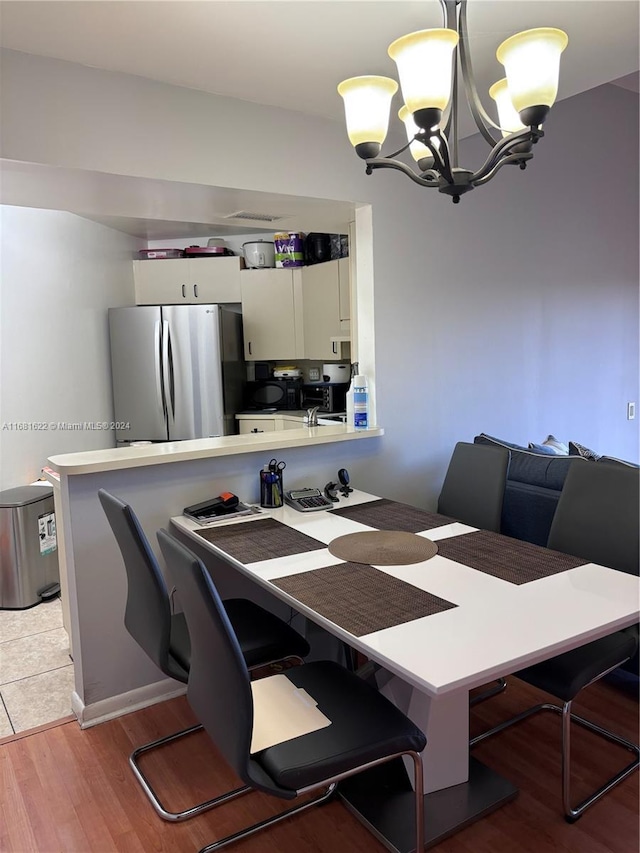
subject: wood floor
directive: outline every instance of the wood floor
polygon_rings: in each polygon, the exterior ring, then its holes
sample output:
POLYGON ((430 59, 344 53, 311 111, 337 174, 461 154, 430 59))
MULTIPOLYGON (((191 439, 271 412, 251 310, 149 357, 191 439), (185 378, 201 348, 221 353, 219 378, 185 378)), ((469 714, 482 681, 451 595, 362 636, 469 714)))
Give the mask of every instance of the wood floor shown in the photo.
MULTIPOLYGON (((83 731, 72 721, 0 745, 0 852, 9 853, 190 853, 249 822, 279 811, 281 802, 256 792, 182 824, 169 824, 158 819, 128 768, 127 758, 133 747, 191 724, 194 720, 184 698, 178 698, 83 731)), ((473 754, 515 783, 521 791, 514 801, 436 847, 439 853, 635 853, 639 849, 637 772, 590 810, 575 825, 567 825, 560 813, 560 725, 557 716, 544 713, 479 746, 473 754)), ((236 853, 383 853, 384 848, 335 800, 228 848, 236 853)), ((145 766, 170 808, 185 807, 232 786, 234 781, 205 734, 199 733, 148 758, 145 766)), ((638 734, 638 701, 632 692, 605 683, 591 686, 578 710, 634 740, 638 734)), ((594 735, 578 730, 574 739, 575 787, 578 798, 627 761, 630 753, 600 742, 594 735)), ((507 692, 473 709, 471 725, 472 735, 541 699, 543 695, 511 677, 507 692)))

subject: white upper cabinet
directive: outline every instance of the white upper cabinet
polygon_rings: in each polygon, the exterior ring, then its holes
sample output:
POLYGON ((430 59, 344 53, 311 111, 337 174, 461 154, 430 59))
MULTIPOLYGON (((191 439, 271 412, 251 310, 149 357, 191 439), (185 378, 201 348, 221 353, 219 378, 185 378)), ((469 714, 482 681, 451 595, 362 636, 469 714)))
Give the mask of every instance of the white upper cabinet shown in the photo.
POLYGON ((302 317, 302 269, 262 269, 242 270, 240 275, 245 354, 245 358, 252 361, 297 359, 305 358, 304 335, 302 317))
POLYGON ((237 303, 241 301, 240 282, 240 258, 234 256, 224 257, 150 260, 134 260, 135 303, 141 305, 212 303, 237 303))
POLYGON ((349 259, 345 258, 305 267, 302 271, 303 320, 306 359, 329 360, 341 358, 340 344, 336 339, 350 335, 350 310, 349 259))

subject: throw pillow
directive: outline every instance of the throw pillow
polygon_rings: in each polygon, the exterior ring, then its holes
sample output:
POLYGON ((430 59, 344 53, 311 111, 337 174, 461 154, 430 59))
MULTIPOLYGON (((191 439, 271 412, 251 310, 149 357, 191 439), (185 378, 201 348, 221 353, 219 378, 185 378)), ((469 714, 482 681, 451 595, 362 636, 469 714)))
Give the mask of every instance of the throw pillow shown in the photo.
POLYGON ((565 444, 561 442, 550 433, 547 438, 543 443, 544 445, 555 448, 559 454, 565 455, 569 455, 569 447, 565 444))
POLYGON ((600 456, 588 448, 576 442, 569 441, 569 456, 578 456, 595 461, 600 460, 600 456))
POLYGON ((566 455, 561 453, 555 446, 544 444, 538 444, 530 442, 528 445, 528 449, 533 452, 545 455, 551 455, 555 456, 560 455, 566 455))

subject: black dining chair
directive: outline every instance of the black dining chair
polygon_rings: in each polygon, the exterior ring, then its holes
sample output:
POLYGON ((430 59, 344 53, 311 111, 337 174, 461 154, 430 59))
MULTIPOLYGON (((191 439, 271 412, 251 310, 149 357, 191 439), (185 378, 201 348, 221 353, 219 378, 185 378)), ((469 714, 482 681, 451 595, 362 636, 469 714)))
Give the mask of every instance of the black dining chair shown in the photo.
MULTIPOLYGON (((463 442, 458 442, 455 446, 438 500, 437 510, 440 514, 452 517, 470 526, 495 532, 500 532, 502 511, 510 454, 508 448, 463 442)), ((504 691, 507 685, 505 678, 496 679, 496 684, 473 696, 469 704, 473 706, 504 691)))
POLYGON ((490 531, 499 532, 500 528, 503 502, 510 456, 509 450, 502 447, 461 442, 455 445, 438 500, 437 510, 440 514, 452 517, 468 525, 490 531))
MULTIPOLYGON (((330 661, 313 662, 288 670, 286 676, 295 687, 306 692, 330 721, 328 726, 255 752, 250 752, 256 711, 247 669, 238 640, 211 578, 202 562, 175 538, 161 530, 158 539, 167 564, 171 567, 186 615, 192 644, 192 658, 187 691, 187 700, 206 731, 231 767, 248 787, 288 800, 318 789, 322 792, 310 800, 252 825, 205 846, 199 853, 210 853, 328 799, 340 780, 403 755, 411 756, 414 769, 416 851, 424 849, 423 779, 421 753, 426 744, 426 737, 397 707, 358 677, 338 664, 330 661)), ((227 564, 223 557, 216 557, 223 568, 227 564)))
MULTIPOLYGON (((186 684, 191 664, 191 644, 184 613, 171 613, 170 597, 166 583, 155 556, 131 506, 101 488, 98 495, 121 552, 127 575, 127 596, 124 620, 126 629, 148 656, 164 674, 186 684)), ((251 669, 291 659, 302 663, 310 648, 306 640, 289 625, 251 601, 243 599, 227 599, 224 605, 227 616, 234 628, 246 666, 251 669)), ((202 725, 196 725, 139 747, 129 757, 130 766, 157 813, 166 821, 183 821, 236 796, 247 789, 239 789, 179 812, 169 812, 163 805, 137 761, 142 755, 201 729, 202 725)))
MULTIPOLYGON (((561 700, 563 704, 541 703, 512 718, 471 740, 472 746, 543 709, 562 715, 562 798, 565 817, 568 822, 573 822, 606 793, 626 778, 639 766, 640 748, 635 744, 592 722, 572 713, 572 703, 581 690, 597 681, 637 655, 639 626, 635 625, 515 673, 517 677, 561 700), (571 762, 570 741, 572 721, 633 753, 635 759, 574 808, 571 803, 571 762)), ((640 469, 594 462, 583 465, 574 465, 569 470, 549 534, 548 547, 630 574, 638 575, 640 570, 640 469)))

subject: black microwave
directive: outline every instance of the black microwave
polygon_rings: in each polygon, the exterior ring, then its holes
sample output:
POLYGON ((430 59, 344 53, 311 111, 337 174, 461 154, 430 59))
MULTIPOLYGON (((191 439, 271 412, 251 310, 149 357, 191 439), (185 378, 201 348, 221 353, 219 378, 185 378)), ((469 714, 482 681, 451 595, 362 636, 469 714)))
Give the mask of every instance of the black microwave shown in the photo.
POLYGON ((299 410, 301 406, 301 393, 302 379, 275 379, 251 381, 247 382, 245 388, 245 408, 252 410, 277 409, 282 410, 299 410))
POLYGON ((303 385, 301 395, 302 409, 307 409, 313 407, 318 406, 320 412, 329 413, 342 413, 346 411, 346 395, 349 387, 349 383, 317 383, 303 385))

